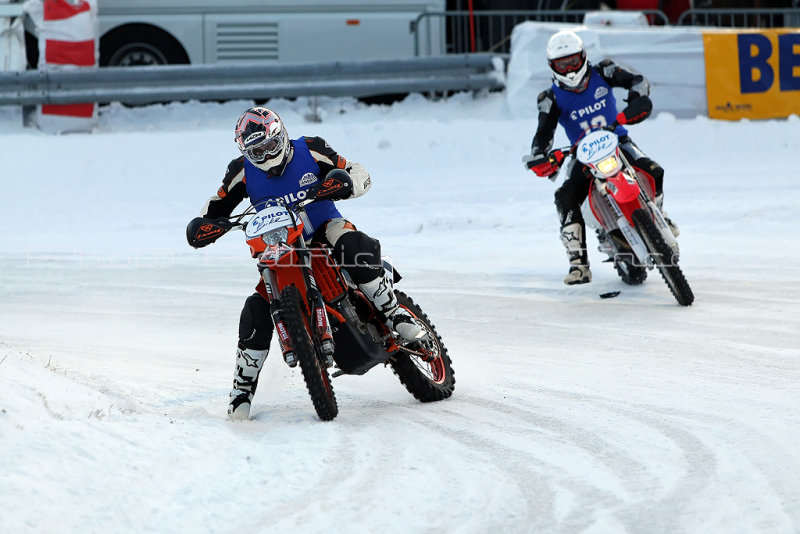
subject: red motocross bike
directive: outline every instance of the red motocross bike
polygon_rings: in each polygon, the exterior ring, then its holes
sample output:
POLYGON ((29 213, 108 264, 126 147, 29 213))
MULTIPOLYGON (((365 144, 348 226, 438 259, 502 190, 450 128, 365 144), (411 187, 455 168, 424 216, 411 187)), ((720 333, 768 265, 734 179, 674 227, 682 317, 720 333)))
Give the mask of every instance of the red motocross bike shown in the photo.
MULTIPOLYGON (((231 226, 243 229, 253 258, 257 259, 261 278, 256 290, 270 302, 270 311, 285 362, 292 368, 299 364, 316 412, 320 419, 327 421, 334 419, 339 411, 328 369, 336 368, 332 375, 361 375, 379 364, 389 365, 407 390, 421 402, 438 401, 452 396, 455 385, 454 373, 447 350, 433 324, 419 306, 403 292, 395 290, 398 303, 417 319, 425 334, 421 339, 410 342, 401 339, 384 324, 373 304, 358 288, 346 272, 333 261, 330 248, 314 242, 307 243, 303 236, 305 208, 313 199, 304 200, 289 208, 280 198, 257 212, 254 207, 230 218, 231 226)), ((390 264, 384 260, 384 266, 397 282, 401 278, 390 264)))
POLYGON ((592 130, 579 139, 575 145, 551 151, 551 159, 556 151, 565 151, 587 167, 592 175, 592 181, 587 199, 582 206, 582 212, 586 225, 596 229, 600 252, 606 253, 623 281, 629 285, 643 284, 647 276, 647 271, 657 268, 678 303, 683 306, 690 306, 694 300, 694 295, 683 273, 678 265, 679 249, 677 241, 659 208, 654 201, 655 181, 651 176, 630 164, 619 149, 618 138, 611 127, 592 130))

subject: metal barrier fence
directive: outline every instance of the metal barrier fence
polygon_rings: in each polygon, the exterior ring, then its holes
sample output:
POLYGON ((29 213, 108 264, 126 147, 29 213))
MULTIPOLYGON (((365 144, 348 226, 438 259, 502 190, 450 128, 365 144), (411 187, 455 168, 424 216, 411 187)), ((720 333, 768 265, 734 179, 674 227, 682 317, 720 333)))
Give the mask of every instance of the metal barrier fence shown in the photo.
POLYGON ((800 8, 772 8, 768 9, 753 8, 749 9, 690 9, 681 14, 676 25, 704 26, 733 28, 765 28, 788 27, 800 28, 800 8))
MULTIPOLYGON (((442 40, 437 44, 448 53, 462 54, 471 52, 474 39, 476 52, 509 53, 511 32, 516 24, 526 21, 559 22, 582 24, 586 14, 595 11, 579 10, 528 10, 524 11, 474 11, 471 16, 469 11, 430 12, 421 14, 412 24, 412 30, 415 34, 415 51, 417 56, 429 55, 435 49, 433 39, 437 37, 442 40), (439 33, 433 32, 433 28, 437 28, 439 33)), ((710 26, 743 28, 752 27, 800 27, 800 7, 771 9, 692 9, 685 12, 679 17, 677 25, 710 26)), ((669 18, 661 10, 641 10, 652 26, 670 26, 669 18)))
POLYGON ((438 92, 504 88, 505 57, 483 53, 397 60, 325 63, 205 65, 174 65, 147 67, 106 67, 78 70, 34 70, 0 73, 0 105, 68 104, 86 102, 105 103, 117 101, 132 104, 187 100, 221 100, 244 99, 263 100, 278 97, 317 96, 342 96, 363 97, 414 92, 438 92))
MULTIPOLYGON (((92 70, 0 72, 0 105, 65 104, 87 102, 105 103, 115 101, 136 104, 182 100, 268 99, 278 97, 317 96, 343 96, 364 97, 415 92, 425 93, 488 89, 501 89, 504 85, 504 60, 510 48, 510 35, 515 25, 526 20, 581 23, 587 11, 538 10, 534 11, 476 11, 471 23, 468 11, 423 13, 412 24, 418 57, 431 53, 434 38, 439 39, 448 55, 400 60, 360 61, 310 64, 270 64, 182 65, 147 67, 104 67, 92 70), (476 51, 491 53, 468 54, 474 42, 476 51)), ((697 9, 688 11, 680 17, 678 24, 730 27, 800 27, 800 8, 779 9, 697 9)), ((668 20, 664 12, 643 11, 652 25, 667 25, 668 20)))
MULTIPOLYGON (((467 11, 430 12, 422 13, 412 24, 412 31, 415 35, 415 51, 417 56, 430 55, 435 48, 433 41, 434 36, 439 36, 441 48, 452 54, 468 53, 472 51, 473 34, 475 43, 475 52, 509 53, 511 32, 516 24, 527 21, 582 23, 588 10, 505 10, 503 11, 475 11, 471 14, 467 11), (434 32, 433 28, 438 28, 439 32, 434 32)), ((661 10, 642 10, 652 25, 664 25, 669 24, 668 18, 661 10)))

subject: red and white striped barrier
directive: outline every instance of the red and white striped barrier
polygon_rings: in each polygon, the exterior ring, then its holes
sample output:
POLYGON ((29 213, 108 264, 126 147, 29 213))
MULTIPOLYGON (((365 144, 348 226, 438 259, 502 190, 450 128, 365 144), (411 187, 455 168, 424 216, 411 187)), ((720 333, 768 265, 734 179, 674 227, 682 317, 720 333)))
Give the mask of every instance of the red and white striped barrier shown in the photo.
MULTIPOLYGON (((98 46, 97 0, 29 0, 25 5, 25 9, 35 26, 38 34, 39 48, 39 69, 48 69, 97 68, 98 46)), ((37 119, 38 125, 42 130, 56 133, 92 130, 97 118, 97 106, 94 102, 81 104, 44 104, 39 106, 37 119)))

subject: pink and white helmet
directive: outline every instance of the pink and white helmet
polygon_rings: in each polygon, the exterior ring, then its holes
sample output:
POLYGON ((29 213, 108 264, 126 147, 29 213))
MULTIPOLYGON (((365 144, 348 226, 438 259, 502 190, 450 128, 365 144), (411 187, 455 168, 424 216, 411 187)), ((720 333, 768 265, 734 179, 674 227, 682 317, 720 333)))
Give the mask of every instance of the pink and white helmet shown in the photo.
POLYGON ((237 146, 244 156, 254 165, 260 169, 276 175, 281 175, 290 156, 291 146, 284 123, 276 113, 266 107, 253 107, 245 111, 239 118, 236 125, 235 138, 237 146))

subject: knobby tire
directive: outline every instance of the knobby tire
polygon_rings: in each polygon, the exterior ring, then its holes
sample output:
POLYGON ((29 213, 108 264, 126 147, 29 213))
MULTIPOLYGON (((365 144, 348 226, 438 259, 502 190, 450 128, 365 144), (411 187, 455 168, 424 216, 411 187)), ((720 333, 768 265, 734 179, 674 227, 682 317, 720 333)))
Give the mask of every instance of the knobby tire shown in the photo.
POLYGON ((640 285, 647 279, 647 271, 645 267, 634 265, 635 257, 632 252, 624 254, 631 259, 624 258, 626 259, 614 258, 614 267, 623 282, 628 285, 640 285))
POLYGON ((327 368, 318 357, 308 329, 304 301, 299 290, 294 286, 288 286, 281 292, 281 297, 283 317, 295 351, 310 396, 319 419, 326 421, 334 420, 338 413, 338 407, 327 368))
POLYGON ((431 362, 425 362, 421 357, 400 351, 390 360, 390 365, 400 381, 411 394, 418 400, 422 402, 432 402, 442 400, 451 396, 455 387, 454 372, 450 358, 446 348, 434 325, 418 305, 409 297, 401 291, 395 290, 398 303, 424 324, 430 335, 432 335, 431 346, 437 357, 431 362))
POLYGON ((614 268, 623 282, 627 285, 641 285, 647 278, 647 268, 639 264, 635 255, 619 229, 609 232, 597 230, 598 240, 606 239, 614 243, 615 254, 612 258, 614 268))
POLYGON ((642 236, 654 259, 655 264, 676 300, 681 306, 690 306, 694 300, 693 292, 679 267, 673 251, 663 238, 657 228, 649 213, 643 209, 638 209, 633 214, 633 219, 636 227, 642 236))

